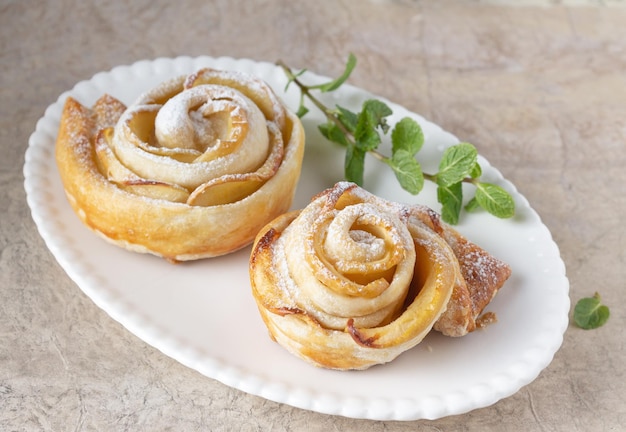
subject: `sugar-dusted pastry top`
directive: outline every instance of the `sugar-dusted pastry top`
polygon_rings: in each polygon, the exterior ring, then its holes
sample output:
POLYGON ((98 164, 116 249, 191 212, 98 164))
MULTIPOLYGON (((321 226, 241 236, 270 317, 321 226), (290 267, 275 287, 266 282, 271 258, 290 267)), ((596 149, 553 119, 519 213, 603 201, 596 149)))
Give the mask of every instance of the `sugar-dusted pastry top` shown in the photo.
POLYGON ((250 275, 253 295, 272 338, 293 354, 317 366, 338 370, 361 369, 388 362, 417 344, 434 328, 450 336, 460 336, 476 329, 476 320, 510 274, 510 268, 441 222, 438 214, 425 206, 406 206, 377 197, 352 183, 342 182, 314 197, 304 209, 279 216, 263 228, 256 237, 250 260, 250 275))
POLYGON ((191 75, 177 77, 152 88, 128 107, 106 94, 89 109, 71 97, 65 102, 56 145, 56 160, 68 200, 83 223, 109 241, 132 251, 152 253, 174 262, 223 255, 248 245, 262 226, 289 209, 300 173, 304 146, 304 131, 298 118, 289 111, 266 83, 254 77, 240 72, 203 69, 191 75))

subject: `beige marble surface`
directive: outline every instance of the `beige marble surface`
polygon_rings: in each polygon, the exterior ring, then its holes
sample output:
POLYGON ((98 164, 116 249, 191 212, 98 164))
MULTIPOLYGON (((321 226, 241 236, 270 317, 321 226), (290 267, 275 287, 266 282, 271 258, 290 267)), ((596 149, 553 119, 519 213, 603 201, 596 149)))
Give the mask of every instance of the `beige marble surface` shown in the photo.
POLYGON ((626 423, 626 357, 624 327, 626 234, 624 230, 626 166, 626 10, 619 1, 391 1, 323 0, 314 2, 201 0, 123 2, 0 0, 0 186, 0 431, 174 430, 251 431, 512 431, 620 431, 626 423), (553 233, 567 267, 573 302, 598 290, 613 313, 606 327, 587 332, 570 325, 553 361, 534 382, 492 406, 435 421, 379 422, 323 415, 264 400, 223 385, 173 361, 134 336, 96 307, 64 273, 37 233, 25 200, 22 170, 28 138, 46 107, 77 82, 116 65, 162 56, 194 55, 229 56, 271 61, 279 58, 326 75, 337 75, 350 50, 361 60, 350 82, 388 98, 426 116, 464 140, 471 142, 525 195, 553 233))

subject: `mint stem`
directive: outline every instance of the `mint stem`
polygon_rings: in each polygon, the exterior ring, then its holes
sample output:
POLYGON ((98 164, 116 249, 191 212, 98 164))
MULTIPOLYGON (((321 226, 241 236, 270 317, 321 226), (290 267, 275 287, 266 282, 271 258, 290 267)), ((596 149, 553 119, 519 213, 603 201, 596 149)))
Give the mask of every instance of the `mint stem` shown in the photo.
POLYGON ((352 142, 353 140, 352 135, 339 120, 334 114, 332 110, 327 107, 310 92, 311 88, 300 81, 290 68, 283 62, 279 60, 276 64, 284 70, 290 81, 298 86, 302 94, 306 96, 328 119, 336 124, 345 135, 350 137, 352 142))
MULTIPOLYGON (((324 114, 327 119, 335 124, 347 138, 352 145, 355 145, 354 137, 352 134, 339 119, 334 111, 326 106, 310 92, 315 86, 308 86, 300 81, 297 75, 293 73, 292 69, 282 61, 280 60, 275 63, 280 67, 281 67, 287 76, 289 81, 297 85, 303 95, 308 99, 324 114)), ((375 149, 367 152, 380 161, 386 163, 390 159, 375 149)), ((425 179, 435 183, 437 182, 437 176, 434 174, 422 173, 425 179)), ((476 179, 468 177, 462 180, 463 182, 470 183, 476 183, 476 179)))

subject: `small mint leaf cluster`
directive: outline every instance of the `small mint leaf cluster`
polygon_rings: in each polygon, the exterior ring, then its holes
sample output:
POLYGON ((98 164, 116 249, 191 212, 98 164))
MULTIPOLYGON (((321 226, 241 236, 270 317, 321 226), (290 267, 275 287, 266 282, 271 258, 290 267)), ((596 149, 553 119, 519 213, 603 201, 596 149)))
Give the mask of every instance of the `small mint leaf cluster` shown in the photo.
POLYGON ((345 147, 344 174, 345 180, 364 186, 365 156, 370 154, 391 168, 401 187, 415 196, 422 191, 426 179, 437 184, 437 198, 442 207, 441 214, 444 221, 451 224, 457 224, 462 210, 472 211, 481 208, 500 218, 508 218, 514 216, 515 206, 513 198, 500 186, 480 181, 482 170, 478 162, 478 151, 471 143, 460 143, 445 149, 436 174, 424 173, 420 164, 416 157, 424 143, 424 134, 418 122, 408 116, 403 118, 391 127, 387 119, 393 112, 386 103, 376 99, 368 99, 363 103, 359 112, 354 112, 340 106, 330 108, 321 103, 311 92, 315 90, 325 92, 336 90, 348 79, 356 64, 356 56, 350 54, 343 73, 338 78, 319 85, 305 85, 299 79, 305 70, 296 73, 282 63, 278 63, 284 70, 288 78, 287 86, 295 84, 300 88, 300 102, 297 114, 302 118, 308 111, 304 103, 307 98, 326 115, 327 122, 319 126, 319 130, 326 139, 345 147), (379 145, 391 129, 391 155, 384 155, 379 150, 379 145), (475 185, 475 193, 464 208, 463 183, 475 185))
POLYGON ((476 147, 469 143, 460 143, 445 149, 439 165, 439 172, 432 177, 437 185, 437 195, 439 203, 442 204, 442 217, 449 223, 454 224, 458 223, 463 201, 463 192, 462 183, 469 183, 475 186, 475 194, 464 208, 469 212, 481 208, 500 218, 511 218, 515 212, 515 204, 513 198, 501 187, 497 185, 479 181, 483 171, 478 161, 478 153, 476 147))

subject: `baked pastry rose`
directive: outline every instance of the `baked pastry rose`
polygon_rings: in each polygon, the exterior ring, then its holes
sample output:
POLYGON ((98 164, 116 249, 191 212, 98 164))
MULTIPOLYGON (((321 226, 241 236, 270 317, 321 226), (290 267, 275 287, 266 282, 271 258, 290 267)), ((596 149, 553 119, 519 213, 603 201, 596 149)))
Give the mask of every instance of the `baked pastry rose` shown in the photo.
POLYGON ((266 83, 254 77, 238 72, 203 69, 189 76, 181 76, 163 83, 144 94, 129 108, 106 94, 90 109, 70 97, 65 103, 56 146, 56 160, 67 196, 74 210, 85 224, 111 242, 133 251, 152 253, 174 262, 223 255, 248 245, 262 226, 289 209, 300 173, 304 146, 304 131, 299 119, 285 107, 266 83))
POLYGON ((317 196, 302 210, 281 215, 262 229, 256 237, 250 260, 250 275, 253 295, 272 338, 293 354, 317 366, 339 370, 360 369, 388 362, 420 342, 438 321, 442 320, 447 310, 452 310, 443 327, 455 334, 470 331, 467 323, 475 318, 468 285, 465 281, 468 272, 462 268, 468 265, 474 269, 483 266, 482 276, 475 276, 473 282, 478 285, 480 278, 498 268, 502 271, 496 275, 492 273, 482 281, 493 285, 480 288, 493 294, 504 283, 510 272, 508 267, 442 224, 437 214, 424 206, 406 206, 379 198, 352 183, 341 182, 317 196), (449 307, 453 301, 468 303, 462 306, 449 307), (449 245, 450 238, 464 247, 457 247, 449 245), (471 249, 471 255, 459 256, 457 252, 465 253, 471 249))

